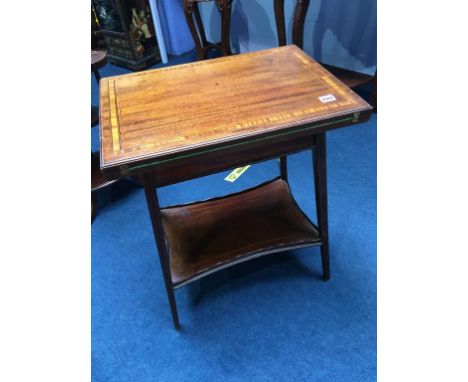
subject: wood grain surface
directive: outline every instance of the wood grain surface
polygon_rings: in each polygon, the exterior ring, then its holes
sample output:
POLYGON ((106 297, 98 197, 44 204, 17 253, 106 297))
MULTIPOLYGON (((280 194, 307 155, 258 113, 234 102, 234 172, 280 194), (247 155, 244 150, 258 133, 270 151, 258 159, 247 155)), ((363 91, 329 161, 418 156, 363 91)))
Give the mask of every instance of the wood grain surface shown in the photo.
MULTIPOLYGON (((261 136, 278 134, 298 127, 331 120, 338 121, 340 116, 354 116, 353 123, 363 120, 362 116, 372 109, 368 104, 295 45, 283 47, 164 68, 102 79, 100 89, 100 117, 101 167, 104 171, 124 166, 135 165, 153 159, 163 160, 172 156, 205 151, 213 147, 254 139, 261 136)), ((326 126, 327 130, 344 125, 337 123, 326 126)))
POLYGON ((177 206, 162 209, 161 214, 168 248, 172 281, 177 287, 225 267, 259 256, 288 249, 321 244, 320 236, 316 226, 303 214, 292 197, 288 184, 279 178, 249 190, 219 198, 187 205, 177 206))

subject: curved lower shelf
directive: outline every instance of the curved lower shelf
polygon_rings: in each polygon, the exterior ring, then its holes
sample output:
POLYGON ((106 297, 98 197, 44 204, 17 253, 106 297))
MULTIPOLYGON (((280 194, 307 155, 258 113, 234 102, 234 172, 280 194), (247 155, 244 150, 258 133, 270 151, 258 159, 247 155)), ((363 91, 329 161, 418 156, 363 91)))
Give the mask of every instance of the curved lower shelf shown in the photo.
POLYGON ((321 239, 317 228, 300 209, 293 198, 288 185, 285 181, 279 178, 254 188, 235 194, 190 204, 165 208, 161 210, 162 218, 170 260, 170 267, 173 286, 177 288, 219 270, 260 256, 290 249, 322 244, 321 239))

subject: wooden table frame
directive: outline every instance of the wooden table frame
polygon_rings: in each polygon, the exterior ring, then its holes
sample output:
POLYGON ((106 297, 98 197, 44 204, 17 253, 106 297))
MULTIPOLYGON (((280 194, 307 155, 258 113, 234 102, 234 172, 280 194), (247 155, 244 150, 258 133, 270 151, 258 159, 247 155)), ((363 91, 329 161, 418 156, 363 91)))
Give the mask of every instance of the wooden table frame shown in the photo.
MULTIPOLYGON (((192 178, 200 177, 241 165, 250 164, 272 159, 279 158, 279 166, 280 178, 288 183, 287 164, 287 155, 293 153, 309 149, 312 151, 314 183, 315 187, 315 199, 317 215, 317 226, 320 237, 316 242, 306 245, 291 245, 282 250, 316 246, 320 246, 322 267, 322 279, 327 282, 330 277, 330 270, 328 228, 327 180, 326 167, 326 137, 327 123, 322 126, 305 126, 304 131, 291 138, 285 143, 284 139, 277 139, 273 137, 274 142, 268 148, 267 152, 258 152, 256 142, 246 143, 247 148, 228 156, 223 163, 213 164, 214 156, 210 153, 204 154, 205 158, 200 157, 196 163, 190 158, 178 166, 192 173, 192 169, 198 172, 196 176, 184 176, 176 171, 170 179, 160 176, 167 170, 163 169, 156 171, 142 171, 140 176, 143 184, 147 203, 164 279, 167 295, 171 310, 174 327, 180 330, 180 323, 177 311, 175 296, 175 290, 212 273, 212 270, 181 284, 172 282, 166 236, 163 225, 160 206, 157 192, 157 188, 192 178)), ((215 269, 215 271, 261 256, 279 252, 275 249, 271 249, 243 257, 240 261, 229 262, 215 269)), ((352 123, 356 123, 368 119, 370 113, 362 113, 354 119, 339 120, 330 123, 336 127, 343 126, 352 123)), ((228 199, 231 195, 216 199, 228 199)), ((242 192, 249 192, 249 188, 242 192)))
POLYGON ((115 77, 101 79, 100 107, 101 170, 108 179, 138 176, 143 184, 174 326, 180 328, 174 290, 217 271, 254 258, 282 251, 320 245, 323 280, 330 279, 327 207, 326 152, 326 131, 366 121, 373 111, 368 104, 297 47, 291 46, 277 48, 115 77), (199 202, 161 208, 156 188, 279 157, 279 177, 253 188, 234 194, 199 202), (288 183, 287 154, 312 149, 317 226, 303 213, 294 199, 288 183))
MULTIPOLYGON (((322 277, 324 281, 329 280, 330 276, 328 233, 327 192, 326 167, 326 140, 325 131, 312 136, 305 146, 310 146, 313 156, 313 168, 317 217, 320 240, 313 244, 320 246, 322 267, 322 277)), ((194 278, 180 285, 173 283, 169 263, 169 255, 166 243, 166 239, 161 216, 161 209, 158 198, 157 189, 159 184, 152 173, 141 174, 155 239, 157 246, 160 262, 172 315, 173 322, 176 329, 180 329, 180 324, 178 316, 174 291, 179 287, 194 281, 211 273, 211 271, 199 277, 194 278)), ((275 147, 275 151, 282 154, 280 158, 280 178, 288 183, 286 153, 280 142, 275 147)), ((239 261, 231 262, 217 268, 217 270, 261 256, 276 252, 275 250, 266 250, 244 257, 239 261)), ((237 165, 241 163, 253 163, 258 161, 258 155, 251 150, 249 158, 242 155, 241 162, 237 156, 232 156, 232 164, 237 165)), ((292 146, 287 149, 288 153, 304 149, 303 144, 299 147, 292 146)), ((203 165, 207 167, 207 173, 211 173, 209 160, 205 160, 203 165)), ((301 248, 303 245, 292 245, 287 249, 301 248)), ((273 154, 270 158, 262 158, 262 160, 272 159, 277 156, 273 154)), ((225 170, 232 167, 227 161, 225 170)), ((230 194, 222 198, 230 198, 230 194)))

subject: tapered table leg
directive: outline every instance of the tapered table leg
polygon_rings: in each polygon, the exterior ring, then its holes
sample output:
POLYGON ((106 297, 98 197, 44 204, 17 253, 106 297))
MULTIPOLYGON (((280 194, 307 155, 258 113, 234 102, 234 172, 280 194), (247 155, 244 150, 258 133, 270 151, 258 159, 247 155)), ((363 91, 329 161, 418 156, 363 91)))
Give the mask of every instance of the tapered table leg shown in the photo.
POLYGON ((284 0, 274 0, 274 8, 276 24, 277 29, 278 41, 278 45, 281 46, 287 45, 286 44, 285 19, 284 18, 284 0))
POLYGON ((282 179, 286 181, 287 181, 288 176, 287 171, 287 156, 281 156, 280 159, 280 174, 282 179))
POLYGON ((144 175, 142 179, 144 186, 145 194, 151 219, 155 239, 157 246, 167 293, 172 315, 174 325, 176 329, 180 329, 180 325, 177 310, 169 263, 169 258, 165 242, 163 225, 161 220, 159 204, 156 190, 151 181, 150 177, 144 175))
POLYGON ((316 204, 318 226, 322 240, 321 251, 321 255, 323 275, 323 280, 327 281, 330 277, 329 253, 328 234, 328 222, 327 199, 327 188, 326 165, 326 140, 325 133, 321 133, 316 136, 316 146, 313 152, 314 180, 315 184, 316 204))
POLYGON ((293 43, 302 49, 303 45, 304 23, 309 4, 309 0, 297 0, 294 13, 293 26, 293 37, 292 39, 293 43))

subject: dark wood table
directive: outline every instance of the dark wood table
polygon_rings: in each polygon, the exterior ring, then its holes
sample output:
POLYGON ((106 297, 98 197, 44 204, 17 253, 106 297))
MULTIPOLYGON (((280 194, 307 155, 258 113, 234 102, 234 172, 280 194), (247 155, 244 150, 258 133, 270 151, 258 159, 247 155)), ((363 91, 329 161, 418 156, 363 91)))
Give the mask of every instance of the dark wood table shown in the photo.
POLYGON ((373 108, 295 45, 267 50, 102 79, 100 98, 101 169, 108 179, 137 175, 142 179, 175 328, 180 327, 176 307, 174 290, 216 271, 253 258, 294 248, 320 246, 324 281, 330 278, 328 240, 325 131, 368 120, 373 108), (280 157, 279 176, 268 182, 236 194, 190 204, 160 208, 156 188, 243 165, 270 159, 280 157), (317 223, 313 223, 300 209, 294 199, 288 184, 286 154, 312 148, 317 212, 317 223))

